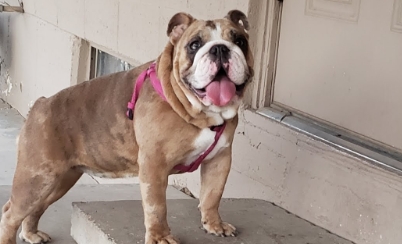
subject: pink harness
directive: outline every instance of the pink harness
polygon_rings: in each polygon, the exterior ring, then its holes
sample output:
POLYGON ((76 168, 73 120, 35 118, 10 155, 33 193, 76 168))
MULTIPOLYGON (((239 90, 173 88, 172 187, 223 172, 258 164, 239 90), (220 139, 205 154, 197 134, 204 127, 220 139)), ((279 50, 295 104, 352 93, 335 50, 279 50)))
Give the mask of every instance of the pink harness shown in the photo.
MULTIPOLYGON (((163 92, 162 86, 156 74, 155 69, 156 64, 154 61, 149 68, 141 73, 138 77, 135 83, 134 88, 133 94, 130 102, 128 102, 126 116, 131 120, 133 120, 133 114, 136 102, 138 98, 140 90, 145 81, 148 76, 154 89, 165 102, 166 98, 163 92)), ((226 124, 224 123, 223 125, 211 127, 211 131, 212 130, 216 132, 215 136, 214 141, 207 150, 200 155, 194 162, 189 165, 185 165, 181 164, 175 166, 174 169, 179 171, 181 173, 192 172, 198 169, 203 161, 211 152, 215 147, 225 128, 226 124)))

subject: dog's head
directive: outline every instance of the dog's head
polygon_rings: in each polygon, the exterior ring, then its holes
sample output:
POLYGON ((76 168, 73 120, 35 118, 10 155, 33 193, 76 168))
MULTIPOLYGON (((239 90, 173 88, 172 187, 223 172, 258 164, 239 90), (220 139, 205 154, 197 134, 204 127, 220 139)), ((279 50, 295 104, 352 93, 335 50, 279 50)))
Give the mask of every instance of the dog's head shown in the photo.
POLYGON ((173 60, 172 70, 176 80, 187 98, 195 109, 209 113, 220 113, 224 119, 235 117, 246 87, 253 75, 253 58, 249 44, 249 37, 247 31, 249 27, 247 17, 241 11, 233 10, 228 13, 224 18, 213 20, 196 20, 191 15, 184 13, 179 13, 173 16, 169 23, 167 32, 171 43, 174 47, 172 56, 173 60))

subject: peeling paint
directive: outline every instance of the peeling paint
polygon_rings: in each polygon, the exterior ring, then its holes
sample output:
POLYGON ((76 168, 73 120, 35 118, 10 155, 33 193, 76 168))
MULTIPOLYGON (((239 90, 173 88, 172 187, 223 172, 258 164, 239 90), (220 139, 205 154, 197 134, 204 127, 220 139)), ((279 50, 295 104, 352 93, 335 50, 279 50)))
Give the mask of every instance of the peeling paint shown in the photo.
POLYGON ((8 70, 5 75, 6 79, 5 85, 6 85, 5 89, 0 92, 6 96, 8 96, 11 92, 13 88, 13 84, 12 83, 11 78, 8 73, 8 70))
POLYGON ((28 108, 29 110, 33 107, 34 103, 34 102, 32 99, 28 104, 28 108))

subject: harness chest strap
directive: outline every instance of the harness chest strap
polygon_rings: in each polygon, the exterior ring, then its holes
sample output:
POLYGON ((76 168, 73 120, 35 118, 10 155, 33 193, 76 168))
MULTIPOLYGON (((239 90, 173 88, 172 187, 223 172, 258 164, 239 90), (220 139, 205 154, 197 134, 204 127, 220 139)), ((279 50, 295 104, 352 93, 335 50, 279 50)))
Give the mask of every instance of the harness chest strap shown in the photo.
POLYGON ((133 113, 135 106, 135 104, 138 99, 140 90, 146 79, 149 75, 151 83, 154 89, 159 95, 162 99, 166 101, 166 98, 163 92, 163 90, 160 82, 156 75, 155 69, 156 63, 152 63, 151 66, 141 73, 138 77, 134 85, 134 88, 132 96, 131 101, 128 102, 127 109, 127 115, 130 120, 133 120, 133 113))
MULTIPOLYGON (((145 81, 148 76, 154 89, 159 95, 162 99, 166 101, 166 98, 163 92, 162 86, 156 74, 155 69, 156 64, 154 61, 147 70, 143 71, 138 77, 134 85, 134 88, 131 100, 128 102, 126 115, 130 120, 134 120, 133 119, 134 110, 136 102, 138 99, 140 90, 145 81)), ((225 128, 226 124, 224 124, 219 126, 211 127, 211 131, 212 130, 216 132, 214 142, 209 146, 207 150, 200 155, 194 162, 189 165, 185 165, 181 164, 175 166, 174 169, 179 171, 180 173, 191 172, 197 170, 203 161, 211 152, 215 147, 225 128)))

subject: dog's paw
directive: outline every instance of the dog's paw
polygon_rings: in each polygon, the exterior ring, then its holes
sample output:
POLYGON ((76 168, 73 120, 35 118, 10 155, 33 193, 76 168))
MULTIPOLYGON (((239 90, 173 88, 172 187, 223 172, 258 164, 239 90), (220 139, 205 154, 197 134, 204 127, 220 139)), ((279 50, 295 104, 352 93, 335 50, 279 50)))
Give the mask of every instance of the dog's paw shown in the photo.
POLYGON ((38 244, 47 243, 51 241, 51 240, 50 236, 43 232, 39 231, 35 232, 37 233, 30 232, 26 233, 21 232, 19 235, 19 238, 23 241, 32 244, 38 244))
POLYGON ((146 244, 180 244, 180 241, 171 235, 169 235, 162 238, 158 238, 150 237, 146 238, 146 244))
POLYGON ((237 235, 237 231, 235 227, 232 225, 228 223, 224 222, 210 223, 205 223, 204 221, 203 226, 203 228, 207 233, 222 237, 226 237, 231 236, 233 237, 237 235))

